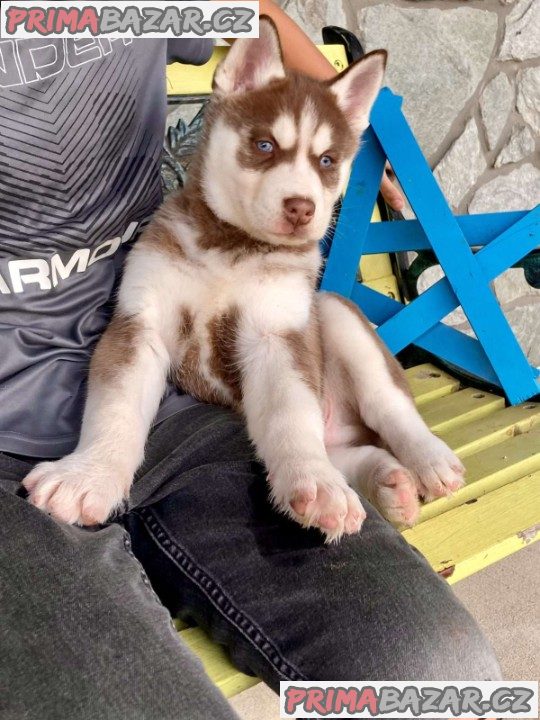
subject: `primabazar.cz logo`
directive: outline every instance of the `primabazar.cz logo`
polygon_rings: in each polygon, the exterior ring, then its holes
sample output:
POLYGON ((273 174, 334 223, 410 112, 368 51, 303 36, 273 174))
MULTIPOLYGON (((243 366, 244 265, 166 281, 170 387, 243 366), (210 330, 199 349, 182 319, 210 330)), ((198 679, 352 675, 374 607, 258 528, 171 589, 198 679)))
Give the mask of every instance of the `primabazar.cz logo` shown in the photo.
POLYGON ((414 718, 418 720, 464 719, 497 718, 538 718, 538 681, 456 681, 408 682, 404 681, 388 682, 295 682, 281 681, 280 686, 280 718, 322 718, 326 720, 365 719, 382 719, 414 718))
POLYGON ((60 0, 6 0, 0 4, 0 38, 79 37, 168 38, 216 38, 259 37, 259 3, 249 0, 232 0, 228 2, 214 0, 202 1, 151 0, 140 2, 129 1, 115 2, 100 0, 95 2, 60 0))

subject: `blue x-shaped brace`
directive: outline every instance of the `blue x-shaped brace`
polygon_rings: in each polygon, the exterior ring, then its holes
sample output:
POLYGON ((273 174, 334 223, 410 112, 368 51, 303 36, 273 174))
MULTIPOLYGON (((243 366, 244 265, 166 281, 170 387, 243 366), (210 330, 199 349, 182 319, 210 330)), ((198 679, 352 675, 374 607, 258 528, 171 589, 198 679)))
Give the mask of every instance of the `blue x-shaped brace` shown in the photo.
POLYGON ((394 354, 413 343, 473 375, 502 388, 511 403, 516 404, 540 393, 539 371, 530 365, 492 291, 489 282, 540 245, 540 205, 531 211, 465 216, 454 216, 401 110, 402 99, 385 88, 380 93, 371 114, 371 124, 363 137, 361 150, 355 160, 337 224, 321 287, 351 298, 377 327, 379 334, 394 354), (406 306, 361 284, 358 280, 358 268, 362 254, 432 249, 446 276, 406 306), (380 223, 369 223, 387 158, 391 164, 415 214, 417 220, 380 223), (476 339, 444 324, 440 321, 460 304, 477 338, 476 339), (472 247, 483 247, 474 253, 472 247))

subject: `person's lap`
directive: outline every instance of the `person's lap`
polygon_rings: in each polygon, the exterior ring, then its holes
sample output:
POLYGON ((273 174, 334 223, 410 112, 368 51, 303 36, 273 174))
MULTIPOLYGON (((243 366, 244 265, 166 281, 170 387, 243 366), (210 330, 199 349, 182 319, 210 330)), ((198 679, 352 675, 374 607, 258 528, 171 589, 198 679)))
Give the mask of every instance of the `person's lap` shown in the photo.
POLYGON ((31 466, 0 456, 0 569, 3 591, 0 601, 4 659, 2 671, 12 689, 6 701, 37 709, 35 717, 57 717, 58 702, 73 710, 73 716, 85 717, 83 707, 95 707, 99 717, 115 717, 114 707, 128 707, 132 716, 161 704, 161 718, 178 703, 194 703, 187 717, 228 716, 228 709, 171 628, 168 615, 150 590, 120 525, 128 530, 133 548, 160 599, 174 615, 193 620, 208 629, 214 639, 225 644, 239 669, 257 674, 276 690, 280 679, 390 680, 401 679, 497 679, 500 671, 487 641, 448 587, 386 521, 367 505, 368 517, 360 535, 349 537, 334 545, 325 545, 319 531, 302 529, 270 508, 263 470, 255 461, 240 418, 220 408, 197 406, 178 414, 158 425, 151 434, 144 465, 132 492, 130 508, 113 523, 93 531, 58 524, 14 494, 16 486, 31 466))
POLYGON ((306 530, 272 509, 262 467, 256 463, 240 417, 222 409, 202 405, 183 412, 156 427, 149 442, 146 461, 132 495, 134 508, 123 517, 132 538, 134 551, 143 564, 157 592, 174 615, 194 620, 227 645, 238 668, 259 676, 276 689, 281 679, 357 680, 438 679, 495 679, 499 672, 489 645, 449 587, 382 517, 364 501, 369 515, 359 535, 344 537, 339 544, 325 545, 318 530, 306 530))

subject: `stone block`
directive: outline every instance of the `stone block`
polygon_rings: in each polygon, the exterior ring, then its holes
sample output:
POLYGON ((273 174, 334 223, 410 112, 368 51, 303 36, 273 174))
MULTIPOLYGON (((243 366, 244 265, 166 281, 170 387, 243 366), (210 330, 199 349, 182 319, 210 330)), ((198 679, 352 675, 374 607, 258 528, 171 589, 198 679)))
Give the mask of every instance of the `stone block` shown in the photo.
POLYGON ((469 205, 469 213, 473 214, 478 213, 496 212, 531 209, 540 203, 540 170, 530 163, 527 163, 505 175, 499 175, 478 189, 469 205))
POLYGON ((435 176, 449 203, 456 209, 466 193, 475 183, 487 166, 481 147, 475 119, 471 119, 467 124, 465 130, 455 142, 435 169, 435 176))
MULTIPOLYGON (((438 149, 448 132, 452 123, 476 89, 485 72, 494 49, 498 22, 497 14, 492 11, 466 7, 445 9, 431 8, 406 8, 380 4, 358 10, 359 37, 367 51, 382 47, 390 51, 386 81, 393 90, 404 97, 404 110, 425 154, 429 157, 438 149)), ((353 1, 352 6, 359 6, 353 1)))
POLYGON ((514 128, 509 141, 497 157, 495 163, 495 167, 499 167, 505 164, 518 162, 532 153, 535 148, 535 142, 534 137, 531 131, 527 126, 523 128, 514 128))
POLYGON ((517 108, 523 119, 527 122, 537 135, 540 135, 540 66, 525 69, 518 73, 517 82, 518 91, 517 96, 517 108))
POLYGON ((502 131, 508 119, 510 113, 514 105, 515 95, 514 89, 505 73, 498 73, 486 86, 480 98, 480 108, 482 120, 485 128, 488 145, 491 150, 495 147, 500 137, 502 131))
POLYGON ((519 0, 506 18, 504 37, 499 52, 499 59, 504 60, 526 60, 540 56, 540 2, 536 0, 519 0))

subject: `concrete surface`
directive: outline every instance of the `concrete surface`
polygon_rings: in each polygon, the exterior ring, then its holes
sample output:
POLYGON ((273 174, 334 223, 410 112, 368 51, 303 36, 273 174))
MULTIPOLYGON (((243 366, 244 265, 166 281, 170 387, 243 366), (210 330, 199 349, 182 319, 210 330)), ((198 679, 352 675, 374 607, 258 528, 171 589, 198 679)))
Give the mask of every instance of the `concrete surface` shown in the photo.
MULTIPOLYGON (((478 621, 491 641, 499 658, 505 678, 515 680, 540 680, 540 541, 499 562, 459 583, 454 588, 457 595, 478 621)), ((279 720, 279 710, 277 696, 262 683, 236 697, 231 702, 242 720, 279 720)))
POLYGON ((499 658, 505 678, 515 680, 540 680, 540 541, 532 545, 476 574, 458 583, 454 588, 458 596, 477 620, 492 643, 499 658))

